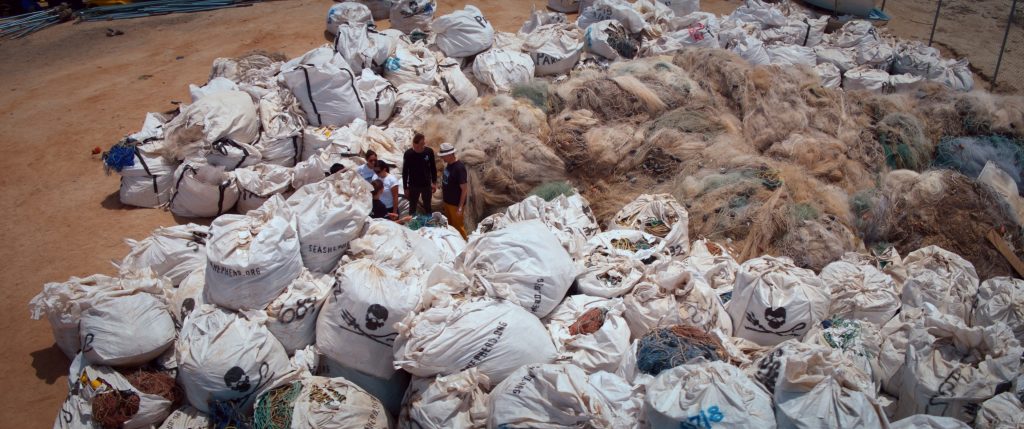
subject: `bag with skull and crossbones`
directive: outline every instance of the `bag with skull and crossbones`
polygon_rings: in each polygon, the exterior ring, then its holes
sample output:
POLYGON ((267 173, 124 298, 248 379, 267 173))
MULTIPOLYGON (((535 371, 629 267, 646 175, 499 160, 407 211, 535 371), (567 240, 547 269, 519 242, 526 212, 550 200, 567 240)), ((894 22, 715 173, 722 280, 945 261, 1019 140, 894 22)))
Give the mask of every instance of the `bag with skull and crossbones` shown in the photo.
POLYGON ((808 330, 826 317, 830 303, 829 291, 813 271, 796 267, 790 259, 764 256, 743 263, 738 273, 732 300, 726 304, 726 310, 733 320, 734 336, 744 338, 764 346, 774 346, 788 339, 801 339, 808 330))

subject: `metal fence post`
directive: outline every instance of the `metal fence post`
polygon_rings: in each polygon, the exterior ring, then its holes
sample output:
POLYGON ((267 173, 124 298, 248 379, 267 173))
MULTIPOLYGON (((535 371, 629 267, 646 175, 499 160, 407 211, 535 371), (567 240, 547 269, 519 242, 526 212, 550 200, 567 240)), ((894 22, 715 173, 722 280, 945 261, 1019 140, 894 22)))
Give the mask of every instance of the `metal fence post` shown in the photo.
POLYGON ((1004 37, 1001 45, 995 70, 993 75, 992 88, 995 88, 998 84, 998 76, 1009 33, 1015 15, 1017 0, 1014 0, 1012 4, 1006 28, 1004 33, 1004 37))
POLYGON ((928 46, 931 46, 933 41, 934 35, 942 4, 942 0, 938 0, 938 2, 933 22, 930 36, 928 46))

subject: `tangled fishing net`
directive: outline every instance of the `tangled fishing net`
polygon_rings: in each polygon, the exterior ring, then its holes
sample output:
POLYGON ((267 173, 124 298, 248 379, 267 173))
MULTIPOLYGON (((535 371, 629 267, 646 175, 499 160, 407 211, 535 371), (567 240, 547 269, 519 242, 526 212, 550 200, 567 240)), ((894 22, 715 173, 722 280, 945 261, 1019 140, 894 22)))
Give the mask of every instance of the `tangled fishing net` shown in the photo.
POLYGON ((302 383, 299 381, 295 381, 289 384, 275 388, 262 395, 255 409, 254 416, 254 422, 256 427, 264 429, 286 429, 291 427, 292 417, 295 402, 302 390, 302 383))
POLYGON ((702 358, 709 361, 728 360, 728 356, 718 338, 696 327, 680 325, 670 327, 654 329, 639 340, 636 351, 637 359, 637 368, 645 374, 656 375, 667 369, 687 363, 696 359, 702 358))

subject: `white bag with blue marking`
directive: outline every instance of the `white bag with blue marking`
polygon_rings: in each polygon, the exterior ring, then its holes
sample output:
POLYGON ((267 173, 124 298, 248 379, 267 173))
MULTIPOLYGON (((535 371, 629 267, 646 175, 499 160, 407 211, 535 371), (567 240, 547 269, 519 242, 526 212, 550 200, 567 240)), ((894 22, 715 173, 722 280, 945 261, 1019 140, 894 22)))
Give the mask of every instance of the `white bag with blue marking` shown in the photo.
POLYGON ((652 429, 684 428, 710 428, 721 427, 759 429, 775 428, 776 424, 771 395, 760 385, 746 375, 740 369, 725 362, 717 361, 686 364, 666 370, 660 374, 647 386, 643 409, 648 423, 652 429))

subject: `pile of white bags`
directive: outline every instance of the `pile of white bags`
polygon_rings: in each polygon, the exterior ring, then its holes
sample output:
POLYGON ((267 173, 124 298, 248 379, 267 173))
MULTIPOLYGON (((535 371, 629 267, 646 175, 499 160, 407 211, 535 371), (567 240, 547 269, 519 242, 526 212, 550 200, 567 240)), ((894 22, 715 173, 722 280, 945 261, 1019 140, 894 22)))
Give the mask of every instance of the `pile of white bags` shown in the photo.
POLYGON ((132 249, 120 262, 115 264, 120 272, 140 271, 146 268, 151 268, 156 276, 163 276, 168 278, 172 285, 178 285, 191 272, 206 265, 206 241, 210 236, 210 227, 190 223, 189 224, 158 228, 153 231, 152 235, 142 240, 125 239, 125 243, 132 249))
POLYGON ((662 372, 646 387, 645 404, 645 414, 648 424, 653 428, 686 427, 716 427, 720 425, 731 427, 775 427, 775 415, 772 408, 772 399, 762 386, 752 380, 738 368, 727 363, 717 361, 686 364, 662 372))
POLYGON ((446 376, 440 376, 432 378, 414 378, 407 390, 399 420, 398 427, 432 429, 485 427, 489 413, 488 402, 489 379, 476 368, 471 368, 464 371, 446 376))
POLYGON ((315 274, 304 269, 298 277, 290 283, 283 293, 267 306, 266 311, 268 319, 266 325, 268 329, 280 342, 284 348, 289 354, 315 343, 317 322, 321 309, 327 300, 334 284, 334 280, 330 276, 315 274))
POLYGON ((439 49, 447 56, 457 58, 469 57, 489 49, 492 45, 494 40, 494 30, 490 23, 483 16, 482 12, 474 6, 469 5, 448 15, 441 16, 432 22, 431 29, 436 35, 436 43, 439 49))
POLYGON ((334 270, 350 241, 358 237, 368 217, 371 207, 371 186, 353 169, 347 169, 321 181, 301 187, 287 200, 287 205, 296 215, 303 264, 312 272, 328 273, 334 270))
POLYGON ((621 299, 605 299, 584 295, 574 295, 568 297, 546 317, 547 327, 559 354, 558 361, 571 363, 580 367, 589 373, 600 371, 616 372, 624 354, 629 353, 630 341, 630 330, 623 316, 624 307, 621 299))
POLYGON ((317 126, 344 126, 357 119, 365 120, 365 111, 356 86, 356 75, 341 55, 326 47, 321 47, 312 50, 300 57, 284 64, 278 77, 278 82, 289 89, 296 96, 309 124, 317 126))
POLYGON ((409 316, 397 326, 398 335, 394 343, 395 365, 416 376, 429 377, 436 375, 448 375, 476 367, 494 383, 499 383, 523 365, 552 362, 557 356, 557 352, 543 325, 536 317, 518 305, 489 298, 477 298, 453 303, 449 306, 429 308, 409 316))
POLYGON ((274 196, 258 210, 251 212, 247 215, 225 215, 218 218, 211 225, 212 238, 207 243, 208 264, 205 273, 204 297, 206 301, 226 308, 240 310, 260 310, 266 308, 301 273, 302 263, 299 253, 300 241, 294 213, 286 206, 281 196, 274 196))
POLYGON ((229 172, 225 172, 223 168, 201 163, 184 162, 180 165, 174 175, 174 190, 169 202, 169 208, 171 212, 178 216, 189 218, 201 218, 216 217, 231 210, 237 202, 239 197, 239 192, 235 183, 235 175, 229 172))
POLYGON ((743 262, 737 276, 732 298, 725 306, 734 323, 734 336, 747 339, 764 346, 773 346, 791 338, 801 339, 808 330, 826 317, 830 304, 829 292, 821 280, 812 271, 795 267, 789 259, 764 256, 743 262))
POLYGON ((209 413, 211 401, 235 400, 240 403, 242 409, 250 408, 260 394, 291 377, 292 370, 285 350, 264 325, 266 318, 261 312, 249 312, 238 314, 207 305, 198 309, 185 320, 175 346, 178 363, 178 382, 182 387, 191 405, 203 412, 209 413))
POLYGON ((472 239, 463 253, 458 256, 455 266, 470 278, 475 277, 482 281, 488 295, 518 304, 538 317, 543 317, 552 311, 562 300, 577 275, 577 270, 570 256, 544 224, 535 219, 514 224, 502 229, 472 239))

